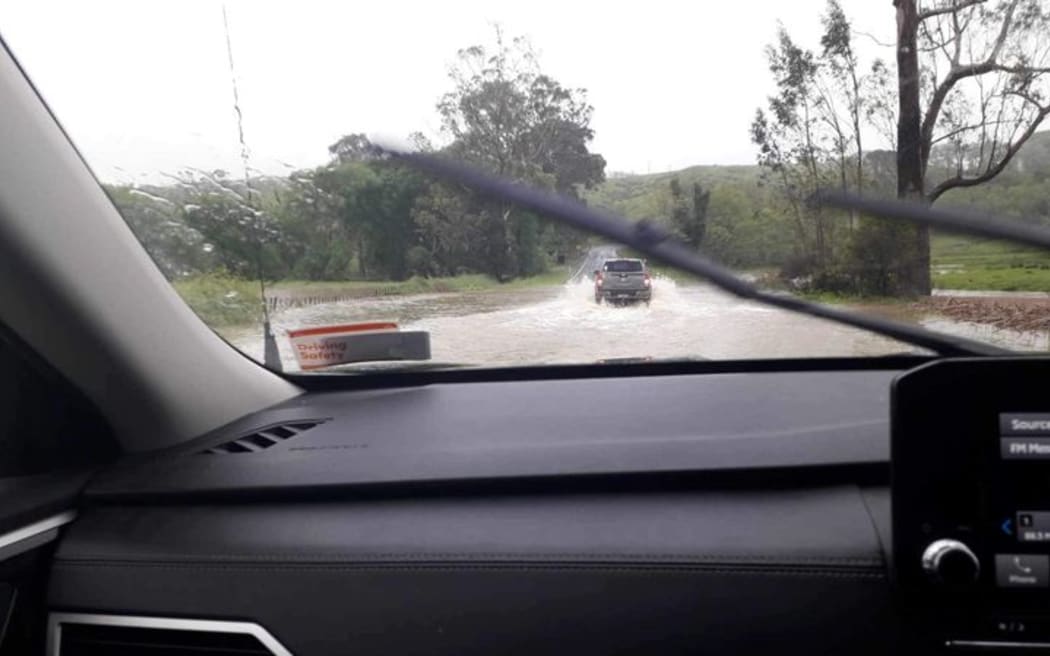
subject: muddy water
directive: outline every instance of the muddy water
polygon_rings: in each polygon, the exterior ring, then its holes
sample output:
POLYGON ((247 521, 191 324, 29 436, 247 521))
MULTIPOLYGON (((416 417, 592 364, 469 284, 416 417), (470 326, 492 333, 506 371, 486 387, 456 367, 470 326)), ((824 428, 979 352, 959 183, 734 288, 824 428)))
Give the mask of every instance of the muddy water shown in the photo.
MULTIPOLYGON (((906 345, 861 331, 736 299, 705 285, 679 286, 671 279, 656 279, 651 306, 613 307, 594 303, 591 282, 524 290, 422 295, 359 300, 286 310, 273 318, 285 369, 297 370, 285 333, 287 329, 369 319, 395 319, 406 329, 430 331, 433 361, 482 365, 585 363, 614 358, 705 358, 714 359, 843 356, 872 356, 914 350, 906 345)), ((995 330, 977 325, 909 314, 904 308, 886 308, 884 313, 936 329, 1027 350, 1046 349, 1047 336, 995 330)), ((262 356, 262 344, 258 330, 246 330, 226 335, 234 344, 258 360, 262 356)))

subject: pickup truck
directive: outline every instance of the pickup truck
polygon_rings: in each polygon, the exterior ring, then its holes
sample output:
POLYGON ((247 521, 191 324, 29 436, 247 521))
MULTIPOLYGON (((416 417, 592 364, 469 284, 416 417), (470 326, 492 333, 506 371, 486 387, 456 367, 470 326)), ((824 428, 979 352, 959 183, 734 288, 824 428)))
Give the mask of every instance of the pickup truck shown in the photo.
POLYGON ((621 304, 641 301, 649 304, 652 297, 652 278, 643 260, 626 258, 606 259, 600 268, 594 272, 594 301, 600 305, 604 301, 621 304))

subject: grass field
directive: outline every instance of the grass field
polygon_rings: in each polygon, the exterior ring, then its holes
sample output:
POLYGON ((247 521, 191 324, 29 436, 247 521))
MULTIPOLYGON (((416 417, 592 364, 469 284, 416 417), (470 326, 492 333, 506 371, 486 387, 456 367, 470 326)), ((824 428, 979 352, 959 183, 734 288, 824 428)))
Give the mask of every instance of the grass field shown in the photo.
POLYGON ((1039 291, 1050 292, 1050 253, 999 242, 952 236, 936 235, 932 241, 931 254, 934 287, 944 289, 1016 291, 1039 291))

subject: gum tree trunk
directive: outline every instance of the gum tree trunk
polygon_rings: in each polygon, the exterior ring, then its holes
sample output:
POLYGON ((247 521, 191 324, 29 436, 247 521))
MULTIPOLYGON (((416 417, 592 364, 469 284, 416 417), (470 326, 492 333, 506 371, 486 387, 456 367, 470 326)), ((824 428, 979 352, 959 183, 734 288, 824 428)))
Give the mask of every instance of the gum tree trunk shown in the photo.
MULTIPOLYGON (((923 155, 921 147, 921 134, 922 114, 920 106, 920 83, 917 44, 917 34, 920 20, 915 0, 893 0, 897 13, 897 58, 899 93, 899 103, 897 145, 897 198, 918 202, 925 202, 924 189, 923 155)), ((930 239, 928 227, 902 227, 903 235, 898 286, 901 292, 911 295, 929 295, 931 290, 930 261, 930 239)))

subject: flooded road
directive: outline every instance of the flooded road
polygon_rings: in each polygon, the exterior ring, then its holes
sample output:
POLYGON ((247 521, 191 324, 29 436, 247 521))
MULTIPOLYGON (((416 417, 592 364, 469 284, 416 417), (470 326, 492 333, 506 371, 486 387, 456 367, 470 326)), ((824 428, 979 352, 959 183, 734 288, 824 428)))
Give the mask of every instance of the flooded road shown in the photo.
MULTIPOLYGON (((285 333, 288 329, 365 320, 389 319, 398 321, 405 330, 429 330, 433 361, 487 366, 563 363, 589 363, 612 358, 688 358, 731 359, 881 355, 915 350, 911 347, 866 332, 739 300, 703 284, 679 285, 672 279, 656 278, 651 306, 616 307, 595 304, 590 280, 558 286, 524 289, 361 299, 286 310, 272 317, 285 370, 298 370, 285 333)), ((912 316, 904 306, 884 308, 883 314, 923 324, 929 328, 993 342, 1024 350, 1046 350, 1046 334, 1016 333, 935 317, 912 316)), ((259 360, 262 356, 262 341, 258 329, 226 333, 233 344, 259 360)))

